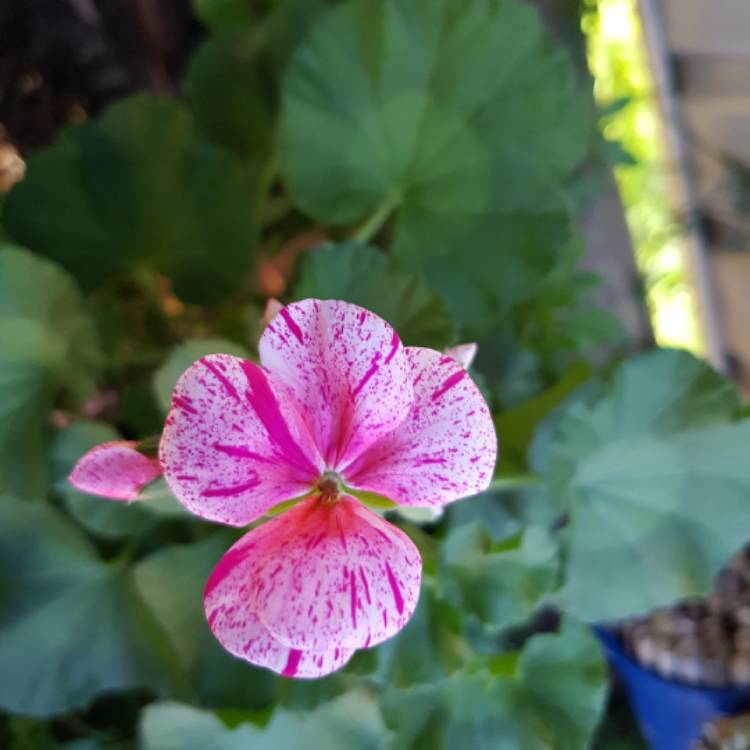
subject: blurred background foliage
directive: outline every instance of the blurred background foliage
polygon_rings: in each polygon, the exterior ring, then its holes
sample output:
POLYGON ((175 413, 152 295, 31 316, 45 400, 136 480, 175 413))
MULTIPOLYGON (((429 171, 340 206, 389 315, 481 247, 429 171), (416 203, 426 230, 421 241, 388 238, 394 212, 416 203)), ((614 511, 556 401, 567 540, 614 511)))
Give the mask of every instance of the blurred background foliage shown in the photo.
MULTIPOLYGON (((26 174, 3 199, 0 259, 0 432, 0 746, 21 750, 264 748, 375 749, 640 747, 618 702, 605 722, 606 666, 587 623, 629 616, 708 588, 717 569, 746 538, 742 501, 750 486, 743 448, 749 436, 735 388, 690 354, 667 350, 641 355, 613 315, 590 302, 599 279, 579 266, 586 249, 580 219, 610 166, 613 139, 644 159, 650 146, 634 103, 624 108, 636 128, 595 106, 589 77, 521 0, 274 0, 194 0, 192 8, 171 3, 173 37, 154 40, 147 4, 136 4, 142 47, 124 47, 113 4, 71 3, 93 28, 110 29, 110 47, 84 36, 89 56, 69 62, 79 77, 4 70, 5 79, 63 93, 30 125, 12 95, 4 97, 3 119, 26 159, 26 174), (418 612, 399 637, 356 656, 346 670, 316 682, 290 682, 231 658, 211 638, 201 609, 204 579, 239 532, 206 524, 184 513, 162 484, 136 504, 109 503, 74 492, 65 479, 78 457, 99 441, 157 436, 177 375, 197 357, 218 350, 254 358, 265 302, 312 296, 340 298, 364 305, 392 322, 406 343, 441 348, 463 341, 480 342, 474 376, 490 403, 500 435, 501 457, 491 490, 426 521, 394 515, 424 555, 425 579, 418 612), (709 480, 718 499, 706 506, 709 480)), ((641 251, 647 265, 672 230, 663 202, 648 216, 631 206, 635 231, 650 233, 641 251)), ((622 173, 623 192, 655 194, 651 171, 622 173)), ((618 62, 607 94, 638 97, 618 62)), ((588 2, 571 17, 597 28, 588 2)))
POLYGON ((587 40, 588 59, 595 82, 595 96, 600 105, 600 123, 604 136, 611 145, 614 168, 651 313, 656 339, 660 345, 682 347, 700 353, 704 348, 682 250, 684 227, 680 225, 689 218, 675 215, 669 196, 668 184, 673 168, 666 159, 657 94, 647 59, 636 0, 583 0, 582 28, 587 40))

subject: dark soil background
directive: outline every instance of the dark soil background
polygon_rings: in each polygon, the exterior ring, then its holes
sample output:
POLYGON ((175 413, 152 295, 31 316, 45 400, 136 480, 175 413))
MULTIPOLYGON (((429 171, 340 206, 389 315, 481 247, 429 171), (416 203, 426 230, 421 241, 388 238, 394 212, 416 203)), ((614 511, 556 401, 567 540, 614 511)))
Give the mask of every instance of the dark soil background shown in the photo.
POLYGON ((23 154, 51 141, 60 127, 97 114, 113 100, 138 90, 166 93, 176 90, 185 64, 205 32, 192 13, 189 0, 0 0, 0 126, 0 140, 7 139, 23 154))

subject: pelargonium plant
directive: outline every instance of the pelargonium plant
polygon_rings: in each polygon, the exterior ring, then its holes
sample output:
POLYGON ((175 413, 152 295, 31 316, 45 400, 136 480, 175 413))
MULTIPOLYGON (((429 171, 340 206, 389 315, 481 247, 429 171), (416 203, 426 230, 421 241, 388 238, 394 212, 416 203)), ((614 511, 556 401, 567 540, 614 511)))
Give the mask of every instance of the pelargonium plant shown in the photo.
POLYGON ((319 677, 343 667, 357 649, 369 648, 395 635, 410 620, 418 601, 421 579, 421 557, 410 537, 370 508, 394 505, 435 508, 485 490, 492 479, 498 444, 488 406, 463 365, 475 352, 468 344, 452 356, 428 348, 405 347, 390 324, 366 309, 341 301, 307 299, 280 309, 266 327, 259 344, 261 365, 226 354, 206 356, 190 366, 177 382, 156 458, 142 455, 133 443, 115 442, 94 448, 79 461, 70 480, 83 491, 118 500, 136 499, 142 488, 162 473, 175 497, 190 511, 206 520, 239 527, 250 525, 272 512, 274 517, 253 528, 228 550, 209 576, 204 597, 208 626, 230 653, 288 677, 319 677))

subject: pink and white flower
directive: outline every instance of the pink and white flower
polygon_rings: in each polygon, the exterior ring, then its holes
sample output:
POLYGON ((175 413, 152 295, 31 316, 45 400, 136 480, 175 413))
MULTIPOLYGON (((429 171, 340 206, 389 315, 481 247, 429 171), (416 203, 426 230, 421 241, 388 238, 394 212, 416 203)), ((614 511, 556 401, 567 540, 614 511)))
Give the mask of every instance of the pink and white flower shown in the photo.
POLYGON ((137 450, 138 444, 134 441, 112 441, 97 446, 88 452, 79 460, 69 478, 72 485, 81 491, 115 500, 131 501, 137 499, 143 489, 161 474, 160 462, 155 458, 147 456, 137 450))
POLYGON ((201 518, 235 526, 247 526, 281 503, 296 499, 294 506, 253 529, 231 547, 208 578, 204 607, 212 633, 230 653, 289 677, 319 677, 342 667, 357 649, 371 647, 395 635, 408 621, 416 608, 421 580, 421 558, 407 534, 364 506, 373 493, 403 506, 438 507, 485 489, 491 480, 497 453, 495 430, 485 401, 464 368, 453 357, 429 349, 403 346, 396 332, 378 316, 350 303, 309 299, 282 308, 267 326, 259 345, 262 366, 228 355, 210 355, 193 364, 178 380, 160 444, 160 467, 173 493, 182 504, 201 518))

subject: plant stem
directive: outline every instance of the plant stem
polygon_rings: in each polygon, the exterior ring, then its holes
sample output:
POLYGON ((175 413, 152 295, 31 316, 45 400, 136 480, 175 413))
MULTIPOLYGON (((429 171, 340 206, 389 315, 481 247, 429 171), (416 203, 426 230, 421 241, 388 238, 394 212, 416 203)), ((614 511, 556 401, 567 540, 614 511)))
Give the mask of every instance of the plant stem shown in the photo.
POLYGON ((495 478, 491 483, 488 490, 493 491, 511 491, 516 489, 520 489, 532 486, 537 484, 541 481, 538 476, 531 474, 524 474, 520 475, 504 476, 495 478))
POLYGON ((387 197, 373 212, 369 217, 365 219, 353 233, 352 238, 358 242, 365 243, 369 242, 372 238, 377 233, 387 220, 400 201, 400 196, 393 194, 387 197))

